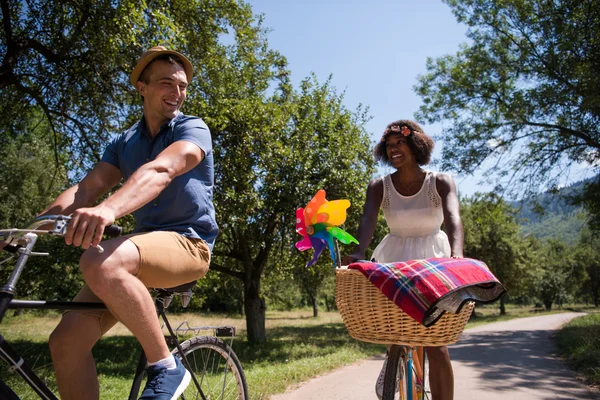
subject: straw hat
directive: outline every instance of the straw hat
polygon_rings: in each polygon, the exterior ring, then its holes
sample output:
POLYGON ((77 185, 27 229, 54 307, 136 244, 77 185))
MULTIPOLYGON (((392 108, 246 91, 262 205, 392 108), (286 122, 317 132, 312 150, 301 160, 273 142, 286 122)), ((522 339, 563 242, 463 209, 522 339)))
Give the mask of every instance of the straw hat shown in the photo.
POLYGON ((180 53, 172 50, 168 50, 165 46, 155 46, 143 53, 130 76, 130 81, 133 86, 135 86, 141 74, 148 64, 157 57, 161 55, 170 54, 179 58, 183 63, 185 72, 189 83, 192 79, 193 73, 193 67, 190 61, 180 53))

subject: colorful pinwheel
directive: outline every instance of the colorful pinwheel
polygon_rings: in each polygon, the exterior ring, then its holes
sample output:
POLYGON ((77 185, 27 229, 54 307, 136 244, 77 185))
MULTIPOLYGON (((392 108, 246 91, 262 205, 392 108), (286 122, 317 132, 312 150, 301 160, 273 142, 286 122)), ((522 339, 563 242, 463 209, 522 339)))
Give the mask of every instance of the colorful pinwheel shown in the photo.
POLYGON ((305 207, 296 209, 296 231, 304 238, 296 243, 296 248, 302 252, 311 248, 315 250, 313 257, 307 264, 308 267, 316 263, 325 246, 329 247, 330 253, 335 265, 337 260, 334 245, 334 238, 344 244, 359 243, 355 238, 337 226, 343 224, 346 219, 346 209, 352 204, 347 200, 340 200, 328 201, 326 198, 326 192, 321 189, 317 193, 305 207))

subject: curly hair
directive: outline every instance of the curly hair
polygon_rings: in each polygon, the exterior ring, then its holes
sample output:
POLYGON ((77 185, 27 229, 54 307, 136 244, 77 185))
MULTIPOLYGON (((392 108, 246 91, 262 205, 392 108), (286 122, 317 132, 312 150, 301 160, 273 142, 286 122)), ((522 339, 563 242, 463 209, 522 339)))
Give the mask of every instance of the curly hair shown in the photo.
POLYGON ((410 131, 406 137, 407 143, 417 162, 420 166, 427 165, 430 161, 434 146, 434 142, 432 138, 425 133, 420 125, 413 121, 409 120, 399 120, 388 124, 380 140, 375 147, 373 152, 375 161, 381 162, 386 165, 392 165, 387 155, 386 148, 386 140, 389 135, 394 134, 406 135, 400 131, 405 132, 401 127, 407 127, 410 131))

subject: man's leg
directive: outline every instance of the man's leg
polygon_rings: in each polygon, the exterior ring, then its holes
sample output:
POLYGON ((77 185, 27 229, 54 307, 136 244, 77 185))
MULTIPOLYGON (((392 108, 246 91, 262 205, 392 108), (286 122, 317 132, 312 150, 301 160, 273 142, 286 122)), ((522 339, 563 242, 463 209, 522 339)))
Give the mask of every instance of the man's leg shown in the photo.
POLYGON ((426 350, 429 361, 429 374, 432 397, 433 400, 452 400, 454 392, 454 376, 448 349, 445 345, 441 347, 427 347, 426 350))
POLYGON ((65 400, 88 399, 92 400, 99 399, 98 382, 95 365, 91 350, 94 345, 101 336, 101 330, 98 317, 91 315, 70 312, 65 314, 57 327, 50 336, 49 344, 61 399, 65 400))
POLYGON ((101 242, 105 250, 102 254, 95 248, 88 249, 82 256, 80 266, 85 282, 92 290, 107 306, 116 318, 121 322, 136 336, 144 351, 149 362, 155 362, 171 356, 166 343, 156 313, 155 306, 146 286, 135 276, 140 268, 140 254, 136 245, 125 237, 101 242))

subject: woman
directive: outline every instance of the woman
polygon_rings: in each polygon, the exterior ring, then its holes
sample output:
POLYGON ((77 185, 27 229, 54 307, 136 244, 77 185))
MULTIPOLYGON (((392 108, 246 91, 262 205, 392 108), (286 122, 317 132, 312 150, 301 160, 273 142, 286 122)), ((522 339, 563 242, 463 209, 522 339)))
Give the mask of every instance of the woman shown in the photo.
MULTIPOLYGON (((354 253, 344 258, 344 264, 348 264, 356 260, 363 260, 375 230, 379 211, 381 207, 390 231, 374 250, 372 258, 383 263, 435 257, 463 258, 463 230, 459 212, 459 204, 455 183, 450 175, 423 170, 422 166, 429 163, 434 144, 432 140, 417 123, 407 120, 399 120, 388 125, 374 151, 375 160, 394 167, 396 171, 389 175, 372 180, 367 189, 366 201, 357 236, 360 244, 356 246, 354 253), (446 233, 439 228, 444 222, 446 233)), ((453 371, 447 347, 426 347, 426 352, 430 362, 430 381, 433 400, 453 399, 454 383, 453 371)), ((376 386, 376 393, 380 399, 383 391, 383 379, 386 363, 385 361, 376 386)))

